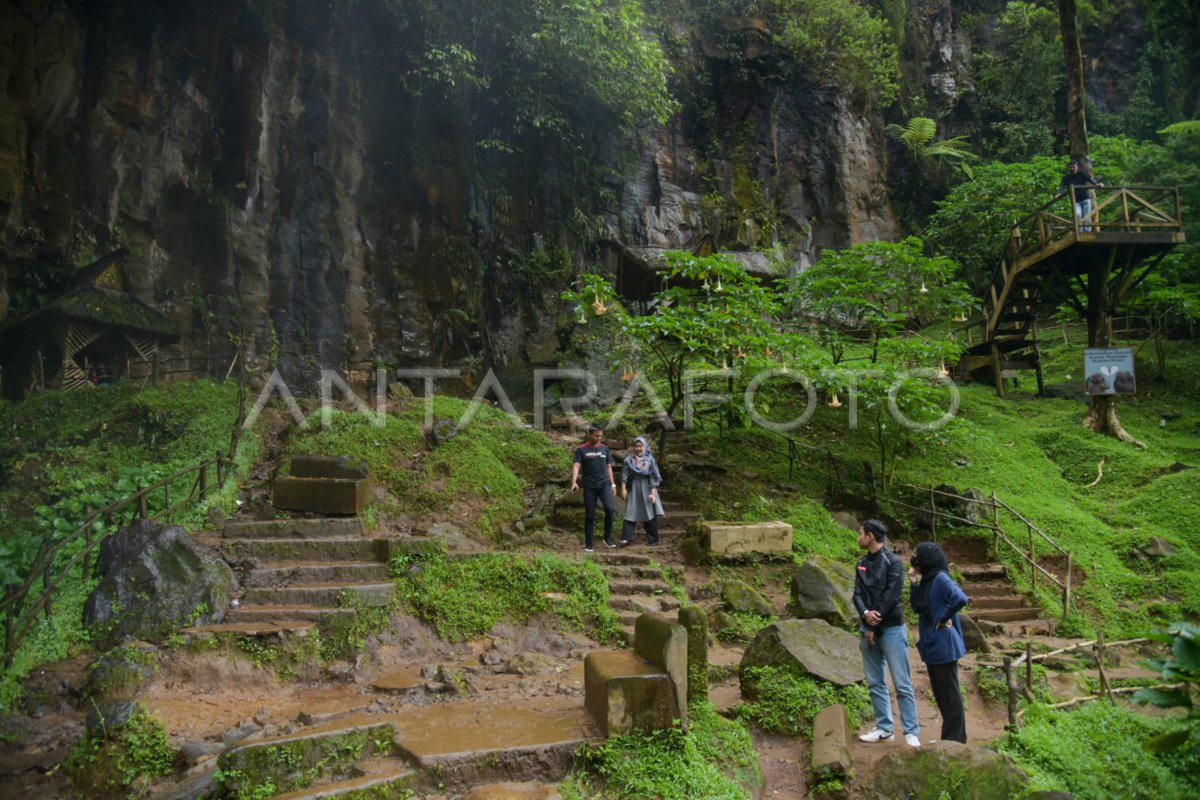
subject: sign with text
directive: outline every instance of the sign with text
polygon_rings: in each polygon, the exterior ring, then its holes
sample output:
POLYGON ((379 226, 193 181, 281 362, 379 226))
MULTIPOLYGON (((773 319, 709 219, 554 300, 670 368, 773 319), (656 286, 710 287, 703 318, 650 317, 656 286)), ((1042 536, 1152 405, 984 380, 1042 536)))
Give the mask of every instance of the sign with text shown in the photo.
POLYGON ((1133 347, 1121 347, 1119 348, 1089 348, 1084 350, 1084 371, 1086 392, 1091 395, 1118 394, 1131 394, 1136 392, 1133 347))

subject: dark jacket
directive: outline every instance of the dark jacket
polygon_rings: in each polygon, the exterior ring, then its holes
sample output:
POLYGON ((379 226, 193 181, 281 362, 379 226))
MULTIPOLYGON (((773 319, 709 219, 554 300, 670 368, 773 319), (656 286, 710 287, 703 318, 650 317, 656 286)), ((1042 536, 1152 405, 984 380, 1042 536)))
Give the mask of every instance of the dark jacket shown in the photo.
POLYGON ((884 546, 876 553, 866 555, 857 562, 855 584, 852 601, 859 615, 863 629, 877 630, 904 624, 904 616, 901 601, 905 569, 902 561, 884 546), (869 610, 878 611, 882 617, 880 625, 874 627, 866 625, 863 615, 869 610))
MULTIPOLYGON (((937 665, 958 661, 966 652, 961 623, 958 613, 968 602, 968 597, 945 571, 936 573, 928 589, 926 604, 919 612, 919 638, 916 648, 925 664, 937 665), (952 620, 952 626, 948 628, 939 628, 940 623, 952 620)), ((915 606, 921 605, 913 600, 921 590, 920 585, 913 585, 910 591, 910 600, 915 606)))

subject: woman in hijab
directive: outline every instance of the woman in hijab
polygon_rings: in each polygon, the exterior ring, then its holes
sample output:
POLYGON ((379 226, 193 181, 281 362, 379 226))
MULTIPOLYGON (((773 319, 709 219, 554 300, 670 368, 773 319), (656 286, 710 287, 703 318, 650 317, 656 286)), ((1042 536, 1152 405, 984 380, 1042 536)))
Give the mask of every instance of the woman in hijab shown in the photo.
POLYGON ((659 540, 656 518, 665 514, 658 493, 662 477, 647 440, 643 437, 637 437, 634 442, 632 452, 625 457, 623 465, 621 497, 627 500, 622 535, 619 546, 625 547, 634 542, 636 523, 643 522, 649 545, 657 545, 659 540))
POLYGON ((928 670, 933 694, 943 720, 941 739, 966 743, 965 717, 957 670, 957 662, 966 652, 959 612, 970 600, 949 574, 947 557, 938 544, 927 541, 918 544, 911 561, 912 567, 909 571, 911 605, 919 618, 919 637, 917 649, 928 670))

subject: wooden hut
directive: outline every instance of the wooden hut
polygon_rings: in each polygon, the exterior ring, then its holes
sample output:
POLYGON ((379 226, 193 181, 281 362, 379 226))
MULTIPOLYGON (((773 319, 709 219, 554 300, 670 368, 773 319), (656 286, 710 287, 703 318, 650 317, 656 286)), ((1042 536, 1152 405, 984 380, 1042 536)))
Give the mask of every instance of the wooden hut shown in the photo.
POLYGON ((147 378, 160 346, 178 340, 179 331, 169 319, 129 293, 121 260, 127 253, 123 248, 82 269, 63 295, 6 327, 0 335, 0 364, 3 392, 8 397, 23 398, 36 389, 73 389, 110 383, 126 378, 147 378))

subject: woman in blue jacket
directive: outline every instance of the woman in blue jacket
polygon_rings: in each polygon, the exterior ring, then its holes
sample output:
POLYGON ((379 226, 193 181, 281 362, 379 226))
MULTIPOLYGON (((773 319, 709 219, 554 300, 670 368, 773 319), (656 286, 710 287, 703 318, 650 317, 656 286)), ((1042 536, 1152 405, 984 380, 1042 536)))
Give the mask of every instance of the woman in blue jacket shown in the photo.
POLYGON ((918 544, 911 561, 912 567, 909 572, 911 605, 919 618, 918 652, 927 667, 934 696, 943 720, 941 738, 966 743, 965 717, 957 670, 957 662, 966 652, 959 612, 970 600, 949 574, 947 557, 938 544, 929 541, 918 544))

